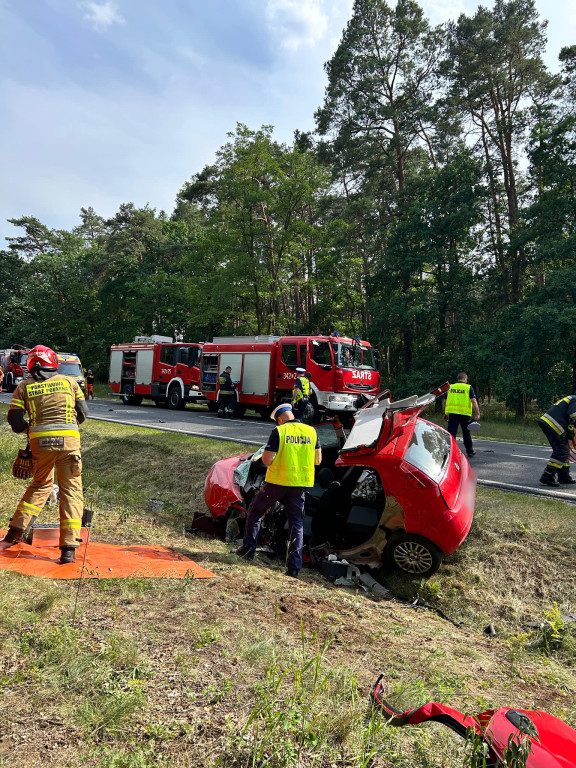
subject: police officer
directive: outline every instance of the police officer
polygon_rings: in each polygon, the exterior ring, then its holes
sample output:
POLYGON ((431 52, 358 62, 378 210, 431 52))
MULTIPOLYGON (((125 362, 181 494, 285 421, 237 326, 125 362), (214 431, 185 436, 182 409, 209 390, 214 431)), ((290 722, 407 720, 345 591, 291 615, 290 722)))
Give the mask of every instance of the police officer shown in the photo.
POLYGON ((569 459, 570 452, 568 441, 574 439, 576 416, 576 395, 570 395, 559 400, 538 420, 538 424, 544 433, 552 449, 552 455, 540 479, 541 484, 556 487, 562 484, 575 484, 576 480, 571 477, 569 459))
POLYGON ((58 373, 58 361, 55 351, 40 344, 30 351, 27 361, 28 372, 32 375, 19 384, 13 395, 7 418, 12 430, 17 433, 28 432, 33 459, 33 479, 18 504, 4 540, 7 545, 18 543, 40 513, 51 492, 56 469, 60 495, 60 563, 75 563, 83 512, 82 468, 78 425, 86 419, 88 412, 83 393, 76 381, 58 373), (25 413, 29 418, 29 422, 25 422, 25 413))
POLYGON ((278 426, 272 431, 262 456, 262 462, 268 467, 264 483, 252 500, 248 509, 243 544, 235 553, 251 561, 254 557, 261 521, 266 511, 278 501, 282 501, 288 520, 288 547, 286 575, 297 578, 302 565, 304 505, 305 489, 314 485, 314 466, 321 463, 321 448, 315 429, 295 419, 290 404, 281 404, 272 413, 271 418, 276 421, 278 426))
POLYGON ((235 392, 236 388, 230 376, 232 370, 231 366, 227 366, 224 371, 220 374, 219 381, 220 388, 219 391, 219 402, 218 417, 225 418, 227 414, 231 417, 234 411, 236 403, 236 397, 235 392))
POLYGON ((294 417, 298 419, 302 418, 306 410, 306 406, 308 405, 310 392, 310 374, 306 372, 304 368, 298 367, 295 371, 300 375, 295 379, 292 396, 292 406, 294 417))
POLYGON ((459 425, 461 425, 465 449, 469 458, 476 453, 473 448, 471 435, 468 426, 471 422, 471 417, 473 410, 476 421, 481 417, 475 392, 472 386, 468 384, 467 374, 463 372, 458 374, 457 383, 450 386, 446 399, 443 403, 444 413, 448 421, 447 430, 456 439, 459 425))

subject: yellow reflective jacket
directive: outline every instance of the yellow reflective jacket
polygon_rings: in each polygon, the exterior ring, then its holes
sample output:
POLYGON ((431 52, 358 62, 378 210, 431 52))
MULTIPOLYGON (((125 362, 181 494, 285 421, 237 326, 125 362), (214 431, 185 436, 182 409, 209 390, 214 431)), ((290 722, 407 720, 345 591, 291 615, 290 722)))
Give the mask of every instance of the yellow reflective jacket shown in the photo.
POLYGON ((280 439, 278 451, 272 464, 268 467, 265 480, 273 484, 294 487, 312 487, 314 483, 315 453, 317 441, 316 431, 313 427, 299 422, 288 422, 277 427, 280 439))
POLYGON ((470 385, 459 382, 451 385, 448 392, 445 410, 446 414, 454 414, 471 416, 473 408, 470 396, 470 385))

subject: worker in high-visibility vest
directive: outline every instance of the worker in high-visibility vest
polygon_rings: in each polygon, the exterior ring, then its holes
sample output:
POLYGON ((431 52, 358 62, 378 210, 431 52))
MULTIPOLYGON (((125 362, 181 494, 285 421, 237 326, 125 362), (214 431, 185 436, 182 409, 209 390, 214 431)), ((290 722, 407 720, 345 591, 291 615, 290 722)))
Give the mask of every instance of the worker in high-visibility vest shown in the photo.
POLYGON ((248 560, 253 560, 257 545, 257 541, 263 516, 275 503, 281 501, 288 519, 288 542, 286 575, 297 578, 302 566, 304 507, 305 489, 314 486, 315 466, 320 464, 322 457, 321 448, 315 429, 295 419, 290 405, 286 403, 277 407, 272 413, 271 418, 277 422, 277 426, 272 432, 262 455, 262 463, 268 467, 264 483, 253 498, 248 508, 243 544, 235 553, 248 560))
POLYGON ((570 452, 568 440, 574 440, 576 417, 576 395, 571 395, 560 399, 538 420, 538 424, 544 433, 552 449, 552 455, 540 479, 540 483, 550 486, 558 486, 562 484, 575 484, 576 480, 571 477, 569 458, 570 452))
POLYGON ((472 442, 472 438, 468 427, 472 420, 471 416, 474 411, 474 420, 479 420, 480 414, 478 403, 474 389, 468 382, 467 374, 463 372, 458 374, 457 383, 451 385, 443 404, 444 414, 448 422, 447 431, 456 439, 459 425, 461 426, 465 449, 468 457, 472 457, 475 453, 472 442))
POLYGON ((295 419, 301 419, 304 415, 309 401, 310 389, 310 375, 304 368, 298 367, 295 371, 300 375, 295 379, 292 396, 292 408, 295 419))
POLYGON ((33 478, 18 504, 3 542, 7 546, 18 543, 41 512, 52 489, 56 470, 59 489, 60 535, 61 564, 76 562, 75 550, 80 545, 80 533, 83 510, 82 466, 78 425, 86 419, 88 411, 82 390, 74 379, 58 374, 59 359, 53 349, 40 345, 28 353, 27 366, 31 377, 24 379, 15 390, 8 413, 7 420, 15 433, 28 433, 33 460, 33 478), (27 414, 29 421, 24 421, 27 414))

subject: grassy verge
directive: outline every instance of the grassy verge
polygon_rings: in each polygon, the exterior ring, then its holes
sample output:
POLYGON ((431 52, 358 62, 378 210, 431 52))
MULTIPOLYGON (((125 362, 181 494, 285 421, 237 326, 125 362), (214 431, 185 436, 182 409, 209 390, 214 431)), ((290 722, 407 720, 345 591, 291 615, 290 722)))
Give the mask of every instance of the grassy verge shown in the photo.
MULTIPOLYGON (((78 583, 39 580, 0 570, 0 680, 3 724, 0 733, 0 765, 99 766, 103 768, 301 766, 367 768, 462 765, 462 744, 439 726, 392 730, 368 710, 368 693, 379 671, 385 672, 391 700, 399 707, 413 707, 433 698, 469 712, 500 705, 545 708, 575 725, 576 657, 573 625, 561 626, 557 616, 574 611, 573 576, 576 555, 574 508, 553 502, 480 489, 474 527, 466 543, 429 582, 394 578, 394 587, 408 596, 417 592, 460 624, 456 627, 432 612, 410 609, 397 602, 375 602, 359 591, 336 588, 311 571, 298 582, 284 577, 282 564, 261 555, 252 567, 239 561, 220 540, 184 534, 195 511, 202 509, 205 472, 218 457, 246 451, 244 447, 89 421, 83 430, 86 501, 96 512, 94 539, 122 543, 161 543, 185 551, 217 574, 215 580, 112 580, 83 582, 74 625, 72 619, 78 583), (165 501, 161 515, 148 512, 149 497, 165 501), (527 621, 553 619, 544 630, 529 629, 527 621), (492 622, 498 634, 489 638, 481 630, 492 622)), ((2 509, 0 523, 4 528, 24 485, 8 474, 17 447, 22 441, 3 428, 0 434, 2 509)))

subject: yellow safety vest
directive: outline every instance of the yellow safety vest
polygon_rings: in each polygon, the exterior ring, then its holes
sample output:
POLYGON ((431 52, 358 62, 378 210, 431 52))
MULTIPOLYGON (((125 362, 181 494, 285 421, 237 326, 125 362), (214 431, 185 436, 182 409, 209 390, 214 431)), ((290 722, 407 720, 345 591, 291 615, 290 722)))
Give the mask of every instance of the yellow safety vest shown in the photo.
POLYGON ((312 487, 314 483, 315 454, 317 439, 316 431, 313 427, 299 422, 288 422, 277 427, 280 439, 279 448, 272 464, 268 467, 266 475, 266 482, 278 485, 297 487, 312 487))
POLYGON ((445 411, 448 414, 454 414, 471 416, 473 408, 470 396, 470 384, 457 383, 450 386, 448 393, 445 411))
POLYGON ((80 436, 76 416, 76 402, 84 398, 82 391, 76 381, 60 374, 43 381, 27 379, 20 383, 15 391, 9 409, 22 409, 28 413, 30 422, 28 431, 32 449, 44 451, 75 450, 80 449, 80 436))
POLYGON ((294 387, 293 392, 293 402, 295 403, 304 397, 308 397, 310 392, 310 383, 307 377, 301 377, 295 380, 301 382, 301 388, 294 387))

